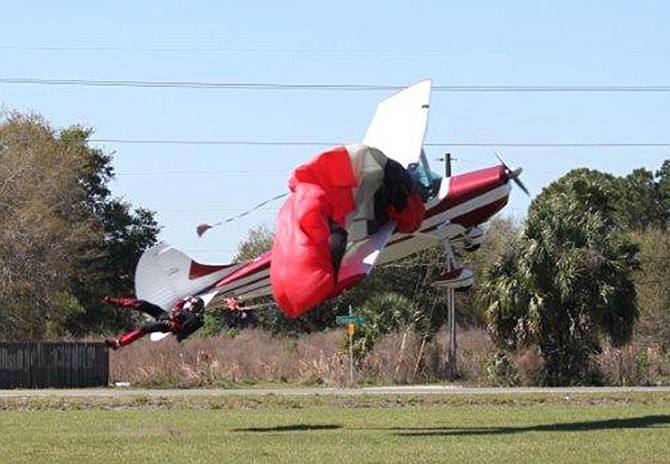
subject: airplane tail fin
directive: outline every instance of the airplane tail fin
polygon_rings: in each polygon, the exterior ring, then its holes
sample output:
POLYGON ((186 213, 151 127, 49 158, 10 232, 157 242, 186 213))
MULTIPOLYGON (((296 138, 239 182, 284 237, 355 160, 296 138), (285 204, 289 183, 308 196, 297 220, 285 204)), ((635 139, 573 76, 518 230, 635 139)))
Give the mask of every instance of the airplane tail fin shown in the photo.
POLYGON ((172 309, 178 300, 189 295, 197 295, 202 297, 207 305, 216 294, 216 290, 211 288, 221 278, 237 269, 240 265, 206 265, 198 263, 180 251, 162 242, 145 251, 138 262, 135 275, 135 291, 137 298, 144 299, 160 306, 166 310, 172 309))

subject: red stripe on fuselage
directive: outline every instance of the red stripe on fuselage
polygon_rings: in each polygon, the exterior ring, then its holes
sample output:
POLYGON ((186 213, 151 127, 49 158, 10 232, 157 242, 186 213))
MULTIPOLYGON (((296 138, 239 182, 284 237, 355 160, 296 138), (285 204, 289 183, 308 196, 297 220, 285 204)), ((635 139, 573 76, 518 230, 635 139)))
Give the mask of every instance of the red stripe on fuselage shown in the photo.
POLYGON ((247 265, 225 277, 215 284, 216 287, 221 287, 237 280, 251 276, 269 268, 271 260, 272 251, 268 251, 256 260, 248 263, 247 265))
POLYGON ((449 186, 447 194, 444 199, 426 212, 425 219, 432 217, 467 201, 482 195, 489 191, 501 186, 508 182, 509 178, 504 167, 500 165, 451 177, 449 181, 449 186))
MULTIPOLYGON (((462 215, 454 217, 449 220, 450 223, 461 225, 466 229, 470 227, 477 226, 485 222, 498 212, 504 208, 508 201, 508 196, 491 203, 482 206, 462 215)), ((389 241, 387 247, 415 238, 414 234, 405 235, 396 239, 389 241)), ((442 224, 437 224, 419 230, 415 233, 428 233, 437 229, 442 224)))
POLYGON ((189 274, 188 279, 193 280, 211 274, 231 266, 233 265, 207 265, 198 263, 192 260, 189 270, 189 274))

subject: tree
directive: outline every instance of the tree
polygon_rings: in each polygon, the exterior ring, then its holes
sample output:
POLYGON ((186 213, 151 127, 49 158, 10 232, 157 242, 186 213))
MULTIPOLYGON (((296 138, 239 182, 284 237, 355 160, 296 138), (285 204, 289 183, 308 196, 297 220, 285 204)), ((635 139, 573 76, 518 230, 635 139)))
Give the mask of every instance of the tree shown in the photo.
POLYGON ((457 300, 456 304, 459 324, 483 327, 486 322, 486 316, 483 308, 481 291, 483 282, 482 278, 493 265, 498 258, 511 242, 515 242, 520 237, 522 230, 520 225, 516 219, 509 217, 496 217, 484 226, 486 234, 484 241, 477 251, 469 253, 464 253, 460 260, 462 265, 471 269, 475 272, 475 281, 469 293, 470 298, 463 298, 462 292, 457 292, 457 300))
POLYGON ((38 338, 44 336, 48 327, 58 326, 62 320, 62 314, 57 308, 67 307, 73 310, 80 310, 79 306, 70 299, 68 283, 77 271, 72 257, 86 255, 93 234, 99 230, 91 217, 86 215, 83 199, 84 194, 76 176, 71 175, 83 169, 82 159, 56 142, 54 131, 40 117, 11 114, 0 125, 0 260, 2 264, 2 274, 0 278, 0 304, 3 309, 0 315, 0 336, 7 339, 38 338))
POLYGON ((670 234, 668 230, 655 227, 650 227, 633 234, 633 240, 640 245, 641 270, 636 273, 636 284, 640 317, 635 329, 635 339, 641 341, 647 346, 660 346, 666 353, 670 348, 670 268, 667 264, 670 260, 670 234))
POLYGON ((670 210, 670 158, 665 160, 660 169, 655 174, 656 183, 658 196, 659 196, 662 207, 667 215, 670 210))
POLYGON ((261 224, 248 231, 247 236, 240 244, 238 247, 238 251, 234 261, 238 262, 251 260, 260 256, 271 249, 274 239, 274 234, 270 227, 264 224, 261 224))
POLYGON ((411 330, 426 331, 428 322, 425 313, 419 309, 412 300, 394 292, 387 291, 373 294, 357 309, 357 313, 365 317, 365 322, 362 328, 358 332, 356 338, 356 347, 357 355, 362 357, 370 352, 379 338, 383 335, 404 330, 411 330))
POLYGON ((101 233, 91 247, 88 256, 81 256, 77 264, 79 271, 71 281, 71 291, 78 301, 86 302, 85 310, 68 319, 67 328, 70 333, 81 334, 91 331, 117 330, 120 326, 129 325, 135 315, 129 312, 110 311, 109 307, 101 303, 101 297, 107 294, 118 295, 129 295, 134 293, 134 273, 136 265, 143 251, 156 243, 160 229, 151 211, 143 208, 132 209, 130 203, 112 196, 107 183, 114 178, 111 155, 89 146, 88 140, 92 134, 92 130, 74 126, 60 132, 57 140, 69 150, 75 151, 84 163, 84 168, 77 174, 84 191, 86 210, 96 221, 101 233))
POLYGON ((668 221, 669 215, 668 210, 670 197, 662 186, 661 177, 658 182, 652 172, 641 168, 635 170, 621 180, 622 193, 617 205, 623 223, 627 228, 641 230, 650 226, 661 227, 668 221))
POLYGON ((531 204, 525 230, 519 242, 507 249, 485 277, 484 297, 494 338, 502 348, 512 348, 533 343, 538 343, 544 360, 544 383, 554 385, 597 382, 597 372, 590 363, 592 356, 600 350, 600 335, 608 336, 614 345, 620 346, 629 340, 638 314, 632 272, 638 268, 637 249, 623 232, 614 203, 616 182, 609 176, 586 170, 575 170, 548 187, 531 204))
POLYGON ((128 205, 112 197, 105 184, 113 175, 110 156, 89 147, 87 140, 92 131, 74 127, 57 132, 39 116, 13 113, 0 122, 0 260, 2 267, 0 278, 0 337, 8 339, 35 339, 68 333, 82 334, 96 327, 96 314, 102 314, 98 301, 106 290, 117 289, 132 291, 132 276, 136 259, 144 248, 154 242, 158 229, 151 213, 142 210, 132 215, 128 205))

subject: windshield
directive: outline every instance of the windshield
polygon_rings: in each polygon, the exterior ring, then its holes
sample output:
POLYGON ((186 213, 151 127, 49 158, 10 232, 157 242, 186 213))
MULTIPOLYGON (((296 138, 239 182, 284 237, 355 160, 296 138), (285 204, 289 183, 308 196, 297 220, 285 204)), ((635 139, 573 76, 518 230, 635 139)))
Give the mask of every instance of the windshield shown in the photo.
POLYGON ((421 197, 424 202, 436 196, 439 191, 442 179, 442 176, 430 170, 420 163, 413 163, 409 165, 408 170, 414 182, 421 197))

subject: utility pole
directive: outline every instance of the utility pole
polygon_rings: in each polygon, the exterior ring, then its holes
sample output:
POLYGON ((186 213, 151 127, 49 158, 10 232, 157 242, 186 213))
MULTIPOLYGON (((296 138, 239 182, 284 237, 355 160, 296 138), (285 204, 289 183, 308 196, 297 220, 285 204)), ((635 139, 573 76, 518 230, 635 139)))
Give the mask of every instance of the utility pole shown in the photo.
MULTIPOLYGON (((455 298, 455 289, 451 288, 446 288, 446 298, 448 314, 449 342, 447 349, 446 364, 445 369, 447 378, 452 379, 456 379, 459 375, 457 361, 457 334, 456 321, 455 298)), ((445 177, 451 177, 452 173, 452 169, 451 164, 452 158, 450 153, 445 153, 444 159, 445 163, 445 177)), ((452 271, 452 266, 451 259, 447 259, 447 272, 452 271)))
POLYGON ((443 158, 445 162, 445 177, 451 177, 452 173, 451 162, 452 161, 450 153, 445 153, 444 158, 443 158))

